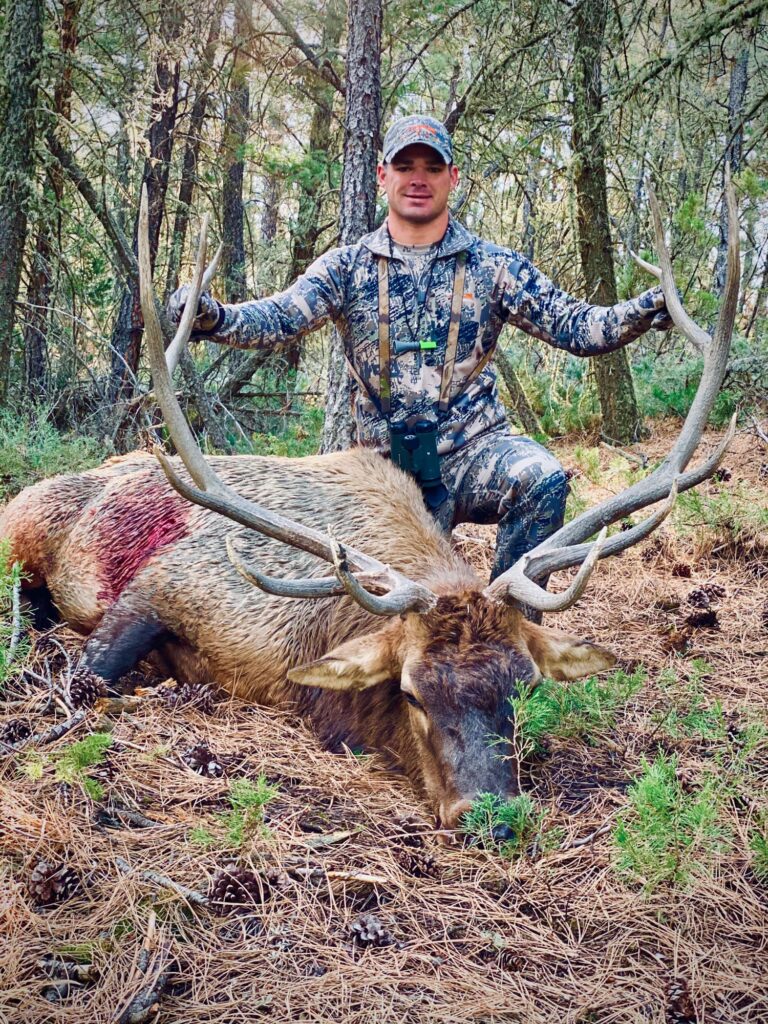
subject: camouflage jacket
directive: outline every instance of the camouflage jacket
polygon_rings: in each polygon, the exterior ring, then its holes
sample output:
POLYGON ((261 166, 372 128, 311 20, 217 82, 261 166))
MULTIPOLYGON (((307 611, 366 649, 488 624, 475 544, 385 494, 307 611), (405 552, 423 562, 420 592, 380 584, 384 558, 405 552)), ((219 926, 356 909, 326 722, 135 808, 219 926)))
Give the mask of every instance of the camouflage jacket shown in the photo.
MULTIPOLYGON (((452 218, 436 259, 421 319, 421 333, 438 343, 433 351, 410 351, 394 356, 396 342, 410 340, 417 327, 419 303, 411 273, 402 260, 388 273, 391 344, 391 420, 429 417, 438 419, 438 452, 442 455, 457 449, 479 434, 506 421, 506 414, 498 395, 496 376, 490 362, 473 376, 477 364, 495 347, 502 327, 508 323, 545 342, 584 357, 618 349, 648 330, 655 315, 665 307, 660 287, 610 307, 594 306, 563 293, 523 255, 480 239, 452 218), (447 412, 438 413, 437 406, 449 324, 457 253, 467 252, 457 351, 447 412)), ((241 348, 271 347, 333 321, 339 330, 354 374, 366 389, 356 388, 355 407, 359 443, 388 450, 386 419, 379 410, 378 259, 392 259, 386 223, 353 245, 336 248, 319 257, 288 289, 269 298, 221 307, 218 325, 209 333, 213 340, 241 348)))

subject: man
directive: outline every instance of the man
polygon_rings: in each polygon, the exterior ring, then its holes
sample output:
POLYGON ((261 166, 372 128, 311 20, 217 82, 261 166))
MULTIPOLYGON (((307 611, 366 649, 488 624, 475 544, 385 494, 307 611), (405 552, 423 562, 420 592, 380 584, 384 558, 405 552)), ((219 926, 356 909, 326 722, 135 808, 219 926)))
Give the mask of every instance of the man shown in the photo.
MULTIPOLYGON (((560 291, 522 255, 474 236, 448 213, 448 200, 459 179, 448 132, 438 120, 413 115, 397 120, 386 134, 377 178, 390 206, 386 223, 354 245, 333 249, 315 261, 289 289, 269 298, 225 307, 206 294, 201 298, 194 334, 237 347, 270 347, 334 321, 340 331, 355 384, 358 443, 377 448, 416 473, 428 506, 445 530, 461 522, 499 523, 492 579, 563 524, 567 487, 565 472, 550 452, 532 440, 511 434, 490 361, 501 329, 507 322, 546 342, 585 357, 618 349, 651 328, 671 325, 659 286, 614 307, 591 306, 560 291)), ((171 296, 170 318, 179 320, 187 292, 186 286, 171 296)))

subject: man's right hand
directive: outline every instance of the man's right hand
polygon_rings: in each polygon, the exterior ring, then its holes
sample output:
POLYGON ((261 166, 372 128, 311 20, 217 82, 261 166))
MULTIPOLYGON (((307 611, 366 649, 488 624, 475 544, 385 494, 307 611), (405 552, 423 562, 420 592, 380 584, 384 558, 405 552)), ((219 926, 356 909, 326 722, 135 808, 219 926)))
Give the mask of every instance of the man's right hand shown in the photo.
MULTIPOLYGON (((209 294, 205 292, 200 295, 196 314, 192 328, 193 332, 209 333, 215 330, 220 321, 222 306, 209 294)), ((187 299, 191 291, 191 285, 185 284, 178 288, 171 296, 167 305, 167 315, 172 324, 178 325, 182 317, 187 299)))

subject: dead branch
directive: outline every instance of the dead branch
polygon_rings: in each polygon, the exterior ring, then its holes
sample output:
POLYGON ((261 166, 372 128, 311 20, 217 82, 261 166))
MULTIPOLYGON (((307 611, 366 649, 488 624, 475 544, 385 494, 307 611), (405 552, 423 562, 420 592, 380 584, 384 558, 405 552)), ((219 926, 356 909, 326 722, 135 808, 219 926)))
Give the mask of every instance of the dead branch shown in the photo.
MULTIPOLYGON (((208 906, 208 897, 196 890, 191 889, 162 874, 149 870, 139 871, 139 877, 143 880, 151 882, 163 888, 167 888, 176 893, 188 902, 200 906, 208 906)), ((134 870, 129 863, 122 858, 115 857, 114 862, 122 874, 129 874, 134 870)))
POLYGON ((648 457, 644 454, 637 454, 617 446, 604 439, 600 439, 600 446, 605 448, 621 456, 630 462, 644 469, 648 466, 648 457))

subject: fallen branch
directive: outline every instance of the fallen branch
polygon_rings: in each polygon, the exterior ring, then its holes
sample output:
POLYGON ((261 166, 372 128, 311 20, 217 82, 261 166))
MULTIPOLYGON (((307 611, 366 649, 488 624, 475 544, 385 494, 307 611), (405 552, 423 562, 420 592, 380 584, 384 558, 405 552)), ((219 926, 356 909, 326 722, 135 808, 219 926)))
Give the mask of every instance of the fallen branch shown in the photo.
MULTIPOLYGON (((139 877, 161 887, 170 889, 189 902, 201 906, 208 906, 208 897, 196 890, 191 889, 162 874, 149 870, 139 871, 139 877)), ((121 857, 115 857, 115 863, 122 874, 130 874, 133 870, 131 865, 121 857)))
POLYGON ((87 708, 81 708, 70 718, 53 726, 45 732, 34 734, 12 745, 10 752, 15 753, 32 745, 43 745, 54 742, 82 724, 87 715, 87 708))
MULTIPOLYGON (((14 581, 12 597, 12 629, 7 658, 7 664, 13 660, 21 635, 21 604, 20 600, 21 588, 21 580, 19 575, 14 581)), ((14 563, 13 569, 16 570, 18 563, 14 563)))
POLYGON ((613 822, 607 822, 588 835, 572 841, 561 847, 559 852, 563 852, 568 850, 575 849, 591 844, 598 838, 607 833, 613 828, 613 822))
POLYGON ((644 469, 648 467, 648 457, 644 454, 638 455, 615 445, 602 438, 599 445, 623 457, 628 461, 644 469))
POLYGON ((392 880, 387 876, 349 871, 340 871, 326 870, 316 867, 310 868, 290 868, 290 874, 306 879, 313 878, 317 879, 322 878, 333 880, 349 881, 373 885, 381 885, 390 884, 392 880))
POLYGON ((756 435, 768 446, 768 435, 764 432, 755 416, 750 416, 756 435))

